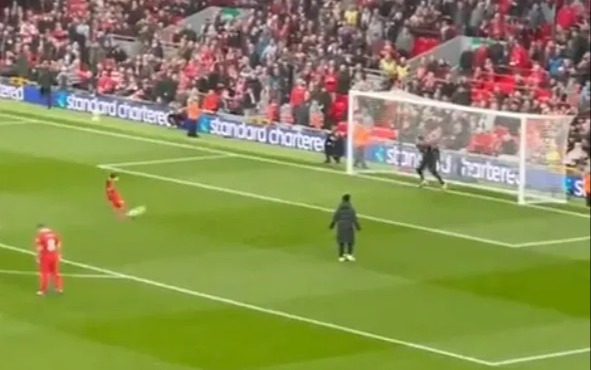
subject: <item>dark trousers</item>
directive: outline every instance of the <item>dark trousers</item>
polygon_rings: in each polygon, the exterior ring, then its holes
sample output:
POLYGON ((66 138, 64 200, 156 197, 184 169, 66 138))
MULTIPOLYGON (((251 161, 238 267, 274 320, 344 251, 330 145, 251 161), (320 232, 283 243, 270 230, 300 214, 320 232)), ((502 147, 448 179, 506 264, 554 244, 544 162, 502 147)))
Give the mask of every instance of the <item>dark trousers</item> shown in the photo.
POLYGON ((46 105, 49 110, 52 106, 52 94, 51 87, 49 86, 42 86, 40 89, 40 93, 42 100, 46 105))
POLYGON ((198 137, 199 125, 199 120, 197 119, 187 119, 186 123, 187 127, 187 136, 192 137, 198 137))
POLYGON ((591 193, 587 193, 586 196, 586 203, 587 207, 591 207, 591 193))
POLYGON ((354 167, 357 167, 365 169, 367 168, 367 166, 365 158, 365 147, 361 146, 354 148, 354 167))
POLYGON ((354 243, 342 243, 342 242, 338 244, 339 248, 338 252, 340 257, 342 257, 346 255, 353 255, 354 253, 354 243))
POLYGON ((341 156, 337 151, 338 147, 337 149, 334 145, 331 145, 333 146, 325 145, 325 163, 331 163, 331 161, 333 161, 338 164, 340 161, 341 156))
POLYGON ((422 160, 421 161, 419 165, 416 169, 417 172, 422 182, 424 179, 424 171, 427 170, 439 181, 439 183, 443 184, 444 182, 440 175, 439 174, 437 168, 437 161, 433 160, 427 158, 422 160))

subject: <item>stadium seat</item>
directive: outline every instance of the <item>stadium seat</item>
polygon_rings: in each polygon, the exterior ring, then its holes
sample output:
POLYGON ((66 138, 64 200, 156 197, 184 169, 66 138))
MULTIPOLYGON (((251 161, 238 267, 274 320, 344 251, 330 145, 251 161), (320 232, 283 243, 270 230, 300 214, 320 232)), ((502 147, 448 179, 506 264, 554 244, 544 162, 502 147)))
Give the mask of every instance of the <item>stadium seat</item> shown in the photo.
POLYGON ((432 49, 437 46, 439 42, 436 38, 424 37, 416 37, 415 41, 413 46, 412 55, 415 56, 422 54, 432 49))

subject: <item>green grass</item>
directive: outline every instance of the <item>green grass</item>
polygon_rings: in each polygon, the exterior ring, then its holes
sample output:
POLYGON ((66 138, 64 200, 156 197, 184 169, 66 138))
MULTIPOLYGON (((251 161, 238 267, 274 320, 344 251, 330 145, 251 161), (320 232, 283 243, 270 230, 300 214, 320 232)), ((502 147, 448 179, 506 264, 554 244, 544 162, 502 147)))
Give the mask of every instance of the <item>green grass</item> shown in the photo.
POLYGON ((322 167, 314 154, 210 137, 191 142, 176 131, 106 119, 92 123, 86 116, 1 101, 0 114, 0 344, 3 369, 24 370, 52 364, 62 370, 238 370, 400 370, 483 370, 516 358, 524 361, 497 367, 522 370, 582 370, 590 367, 589 352, 548 358, 544 355, 589 347, 590 288, 589 240, 516 248, 517 244, 589 236, 589 215, 575 203, 558 208, 517 206, 508 197, 459 188, 444 193, 407 186, 406 179, 343 176, 342 169, 322 167), (36 222, 47 222, 64 236, 67 274, 106 274, 109 278, 66 277, 66 295, 36 298, 36 276, 6 274, 6 270, 32 272, 35 263, 28 253, 36 222), (335 259, 334 238, 327 228, 331 211, 343 192, 350 192, 363 218, 356 263, 340 264, 335 259), (107 171, 97 165, 180 158, 197 157, 191 161, 121 166, 120 190, 131 205, 146 205, 149 212, 133 222, 118 222, 104 200, 103 184, 107 171))

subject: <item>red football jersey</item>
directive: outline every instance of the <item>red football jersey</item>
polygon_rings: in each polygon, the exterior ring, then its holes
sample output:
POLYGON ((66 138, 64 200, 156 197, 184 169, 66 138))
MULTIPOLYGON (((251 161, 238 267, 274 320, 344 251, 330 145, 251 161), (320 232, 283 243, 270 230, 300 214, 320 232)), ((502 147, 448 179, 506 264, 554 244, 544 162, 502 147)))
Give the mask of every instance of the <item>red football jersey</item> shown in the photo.
POLYGON ((111 179, 107 179, 106 184, 106 195, 109 200, 113 200, 111 199, 117 198, 118 194, 113 180, 111 179))
POLYGON ((58 234, 48 228, 44 228, 39 230, 36 237, 36 244, 37 250, 40 255, 45 255, 58 254, 60 250, 61 246, 61 240, 58 234))

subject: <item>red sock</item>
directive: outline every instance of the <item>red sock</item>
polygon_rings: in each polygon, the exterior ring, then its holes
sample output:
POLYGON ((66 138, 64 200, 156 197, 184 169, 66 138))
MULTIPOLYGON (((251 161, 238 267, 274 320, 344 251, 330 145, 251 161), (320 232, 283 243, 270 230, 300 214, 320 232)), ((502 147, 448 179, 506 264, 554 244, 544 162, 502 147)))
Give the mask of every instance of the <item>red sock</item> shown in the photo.
POLYGON ((40 287, 39 291, 44 292, 46 292, 49 281, 49 274, 43 272, 43 273, 40 274, 40 287))
POLYGON ((61 292, 63 289, 63 281, 62 277, 60 273, 56 273, 54 274, 53 274, 52 278, 55 289, 61 292))

